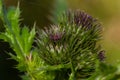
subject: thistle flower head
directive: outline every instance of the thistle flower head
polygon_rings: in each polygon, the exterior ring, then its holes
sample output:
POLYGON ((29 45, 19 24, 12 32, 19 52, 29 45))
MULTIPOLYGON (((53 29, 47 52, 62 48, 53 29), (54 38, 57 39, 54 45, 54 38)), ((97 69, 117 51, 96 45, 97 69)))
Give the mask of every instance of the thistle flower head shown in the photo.
MULTIPOLYGON (((38 42, 39 50, 39 54, 40 56, 47 64, 52 65, 67 64, 71 64, 71 59, 74 64, 75 68, 76 67, 78 68, 76 69, 84 72, 89 74, 86 74, 86 76, 90 76, 90 70, 94 71, 95 69, 95 62, 98 57, 96 57, 96 55, 99 49, 98 50, 97 42, 100 38, 99 27, 100 27, 100 23, 96 22, 98 21, 84 12, 80 11, 73 11, 75 12, 69 11, 67 15, 61 16, 59 21, 60 21, 57 26, 55 25, 49 26, 51 27, 44 29, 46 30, 40 31, 39 36, 40 36, 38 42)), ((101 57, 102 59, 101 53, 99 54, 101 57)), ((81 73, 81 75, 82 75, 84 76, 85 75, 81 73)))
POLYGON ((69 10, 68 13, 68 20, 71 24, 71 22, 78 26, 80 26, 87 29, 91 29, 93 26, 97 27, 101 26, 99 22, 98 23, 97 19, 94 18, 88 14, 83 11, 78 10, 74 11, 69 10))
POLYGON ((57 41, 61 39, 62 35, 60 34, 50 34, 50 38, 51 40, 56 42, 57 41))
POLYGON ((98 55, 99 60, 102 61, 105 59, 105 51, 103 50, 99 52, 98 55))
POLYGON ((50 28, 52 29, 49 29, 47 33, 49 36, 50 40, 52 40, 53 42, 60 41, 58 40, 62 39, 62 37, 64 33, 64 32, 60 30, 59 26, 56 26, 54 25, 50 28))

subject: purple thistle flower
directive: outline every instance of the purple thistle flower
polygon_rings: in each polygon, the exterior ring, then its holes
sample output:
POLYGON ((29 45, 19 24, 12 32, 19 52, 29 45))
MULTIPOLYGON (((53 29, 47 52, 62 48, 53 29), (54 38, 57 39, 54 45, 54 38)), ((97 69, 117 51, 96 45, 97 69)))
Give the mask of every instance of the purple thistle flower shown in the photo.
POLYGON ((74 14, 74 20, 75 24, 80 25, 84 26, 82 27, 87 26, 85 27, 91 26, 94 20, 93 18, 84 12, 78 11, 77 10, 74 14))
POLYGON ((53 41, 54 42, 58 41, 58 40, 62 39, 64 33, 65 32, 61 30, 59 26, 53 25, 51 27, 47 32, 49 39, 53 41))
POLYGON ((102 61, 105 59, 105 51, 103 50, 99 52, 98 55, 99 60, 102 61))
POLYGON ((70 23, 74 23, 78 26, 82 26, 84 28, 91 29, 93 25, 94 26, 95 25, 96 26, 100 26, 100 23, 98 23, 97 19, 96 19, 84 12, 79 10, 74 11, 74 12, 70 10, 69 10, 67 14, 68 16, 68 20, 70 23), (97 24, 96 25, 96 23, 97 23, 97 24))
POLYGON ((50 34, 50 38, 51 40, 56 42, 57 41, 61 39, 62 38, 62 34, 58 33, 56 34, 50 34))

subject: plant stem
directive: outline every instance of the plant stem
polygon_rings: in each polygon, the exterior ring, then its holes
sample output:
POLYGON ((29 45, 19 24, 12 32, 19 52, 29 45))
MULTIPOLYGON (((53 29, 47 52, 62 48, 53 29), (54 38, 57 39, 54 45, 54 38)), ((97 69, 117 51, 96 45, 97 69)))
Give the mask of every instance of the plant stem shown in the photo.
POLYGON ((50 66, 49 65, 40 67, 37 71, 33 72, 35 73, 39 71, 39 72, 42 71, 51 71, 58 70, 63 68, 67 68, 65 69, 70 68, 70 63, 67 64, 62 64, 50 66))
POLYGON ((71 67, 71 69, 72 73, 70 74, 72 74, 70 80, 76 80, 75 73, 75 69, 72 59, 70 59, 71 67))

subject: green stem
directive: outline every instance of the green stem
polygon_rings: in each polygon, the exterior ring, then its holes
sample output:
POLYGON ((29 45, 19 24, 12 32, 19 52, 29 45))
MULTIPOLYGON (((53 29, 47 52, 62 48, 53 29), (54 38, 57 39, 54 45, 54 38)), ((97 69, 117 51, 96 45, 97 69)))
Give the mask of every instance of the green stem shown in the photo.
POLYGON ((71 70, 72 72, 70 78, 70 80, 76 80, 75 73, 76 75, 75 70, 75 69, 72 59, 70 59, 71 66, 71 70))
POLYGON ((49 65, 40 67, 38 70, 34 72, 34 73, 42 71, 51 71, 58 70, 64 68, 68 69, 68 67, 69 69, 71 65, 70 64, 70 63, 66 64, 62 64, 50 66, 49 65))
POLYGON ((31 80, 36 80, 36 79, 33 74, 33 72, 29 64, 29 62, 26 58, 25 61, 26 59, 25 64, 26 70, 28 75, 30 76, 31 80))
POLYGON ((33 75, 28 69, 27 71, 28 74, 31 78, 31 80, 36 80, 36 79, 33 75))

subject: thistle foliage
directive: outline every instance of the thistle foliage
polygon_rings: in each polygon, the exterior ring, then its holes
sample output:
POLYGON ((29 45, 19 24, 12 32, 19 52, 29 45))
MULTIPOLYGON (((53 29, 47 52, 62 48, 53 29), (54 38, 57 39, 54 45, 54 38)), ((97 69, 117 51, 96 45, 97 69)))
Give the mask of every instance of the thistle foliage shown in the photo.
POLYGON ((14 50, 15 54, 14 56, 12 53, 8 53, 11 55, 11 59, 13 59, 17 61, 18 63, 19 64, 14 67, 16 68, 22 72, 24 72, 24 75, 22 77, 23 80, 47 80, 49 79, 49 75, 47 79, 47 77, 45 77, 44 71, 38 72, 36 72, 36 68, 37 69, 44 64, 38 56, 37 52, 35 50, 32 45, 33 45, 34 39, 36 33, 35 31, 35 27, 34 25, 33 29, 29 30, 30 29, 26 26, 25 26, 22 28, 20 28, 20 23, 19 25, 20 18, 19 20, 20 15, 20 11, 18 6, 15 10, 15 8, 12 8, 8 11, 6 11, 4 4, 3 5, 1 0, 0 2, 2 6, 0 6, 1 12, 2 18, 5 24, 4 23, 5 30, 6 28, 5 32, 0 34, 0 38, 9 43, 12 49, 14 50))

